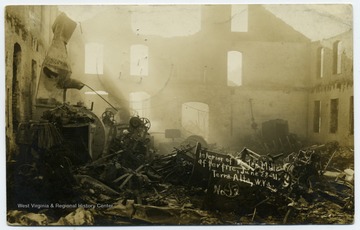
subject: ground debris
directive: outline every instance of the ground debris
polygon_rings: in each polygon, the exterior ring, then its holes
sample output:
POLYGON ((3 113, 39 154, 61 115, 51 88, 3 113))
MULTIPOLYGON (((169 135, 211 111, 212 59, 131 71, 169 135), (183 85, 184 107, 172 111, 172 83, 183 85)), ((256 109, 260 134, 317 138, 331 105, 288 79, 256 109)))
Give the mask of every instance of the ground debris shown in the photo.
POLYGON ((92 193, 109 195, 110 196, 114 196, 119 195, 119 193, 113 189, 99 181, 87 175, 75 175, 74 177, 82 188, 89 189, 90 192, 92 193), (92 190, 97 190, 95 191, 92 190))
POLYGON ((88 211, 83 208, 77 208, 76 210, 59 219, 58 221, 54 221, 53 219, 42 213, 36 213, 23 211, 13 210, 8 211, 7 216, 8 224, 11 225, 34 226, 60 225, 94 225, 94 219, 92 213, 88 211))
POLYGON ((103 213, 109 215, 124 217, 128 218, 132 218, 133 215, 135 211, 134 204, 134 200, 128 200, 124 203, 126 204, 123 204, 124 201, 114 203, 113 206, 105 210, 103 213))
MULTIPOLYGON (((206 148, 202 148, 200 144, 192 145, 187 144, 174 149, 172 153, 136 161, 132 166, 131 161, 135 156, 128 147, 119 149, 115 152, 80 166, 68 164, 65 158, 61 158, 57 154, 49 155, 52 168, 60 171, 52 177, 57 183, 69 181, 67 188, 72 188, 71 192, 60 193, 55 197, 50 197, 51 201, 62 203, 77 203, 68 214, 69 209, 61 210, 50 209, 51 213, 40 210, 12 210, 8 212, 8 223, 13 225, 179 225, 264 224, 322 224, 326 223, 349 224, 353 222, 354 206, 354 175, 353 166, 349 162, 338 169, 334 169, 334 159, 338 159, 338 154, 349 154, 349 148, 341 148, 335 144, 311 146, 289 154, 261 155, 247 148, 238 153, 231 154, 212 151, 206 148), (85 208, 77 204, 89 204, 85 208)), ((23 182, 48 180, 48 175, 41 170, 42 162, 17 166, 21 175, 17 175, 23 182)), ((146 134, 146 128, 139 133, 146 134)), ((144 140, 138 136, 137 141, 144 140)), ((135 138, 131 135, 126 138, 135 138)), ((39 193, 39 199, 43 193, 39 193)))
POLYGON ((40 226, 47 225, 49 224, 49 220, 47 216, 45 214, 41 214, 29 212, 14 210, 10 210, 7 214, 7 220, 9 225, 15 225, 34 226, 40 226))
POLYGON ((296 218, 292 216, 291 223, 296 224, 352 224, 354 220, 354 215, 343 211, 341 207, 335 204, 330 201, 322 201, 312 205, 308 206, 308 209, 304 209, 300 211, 296 212, 296 218))
POLYGON ((55 223, 51 225, 72 225, 76 226, 89 225, 94 225, 94 218, 91 212, 82 208, 77 208, 77 209, 64 217, 61 218, 55 223))
POLYGON ((198 225, 207 223, 211 222, 212 223, 221 223, 215 217, 211 217, 211 214, 206 211, 187 208, 177 207, 162 207, 146 205, 139 205, 135 204, 135 212, 133 218, 147 222, 151 224, 170 225, 198 225))

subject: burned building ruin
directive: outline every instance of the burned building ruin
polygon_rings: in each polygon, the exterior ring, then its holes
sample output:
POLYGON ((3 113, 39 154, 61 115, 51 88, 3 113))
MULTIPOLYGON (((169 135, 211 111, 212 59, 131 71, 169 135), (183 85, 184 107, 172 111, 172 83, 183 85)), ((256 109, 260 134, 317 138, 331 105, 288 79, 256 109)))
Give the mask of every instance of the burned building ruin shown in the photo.
MULTIPOLYGON (((9 225, 204 225, 264 224, 351 224, 354 220, 354 131, 353 42, 352 21, 347 17, 333 21, 331 5, 296 5, 211 5, 120 5, 84 6, 28 5, 6 6, 5 15, 6 166, 7 220, 9 225), (320 17, 317 10, 322 9, 332 17, 315 22, 339 29, 313 37, 281 17, 279 11, 293 10, 292 6, 320 17), (332 216, 325 219, 320 216, 332 216)), ((352 15, 351 5, 341 4, 343 15, 352 15)))

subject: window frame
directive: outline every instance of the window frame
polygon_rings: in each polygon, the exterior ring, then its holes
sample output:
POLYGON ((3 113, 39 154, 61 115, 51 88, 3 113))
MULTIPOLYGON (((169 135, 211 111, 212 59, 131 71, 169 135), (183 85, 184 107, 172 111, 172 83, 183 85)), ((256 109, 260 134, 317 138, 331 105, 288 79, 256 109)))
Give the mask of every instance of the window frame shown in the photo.
POLYGON ((243 85, 243 52, 239 51, 232 50, 227 52, 227 86, 234 87, 238 87, 243 85), (239 66, 236 66, 237 63, 239 63, 239 66), (235 76, 239 75, 238 78, 235 76))

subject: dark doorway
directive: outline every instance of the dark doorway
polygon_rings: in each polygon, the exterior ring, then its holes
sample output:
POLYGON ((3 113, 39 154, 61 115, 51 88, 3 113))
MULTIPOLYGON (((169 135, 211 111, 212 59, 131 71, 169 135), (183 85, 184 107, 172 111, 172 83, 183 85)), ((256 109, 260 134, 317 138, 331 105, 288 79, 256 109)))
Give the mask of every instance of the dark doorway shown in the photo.
POLYGON ((13 132, 16 133, 17 128, 19 124, 20 119, 19 98, 20 94, 18 77, 19 77, 20 68, 21 64, 21 48, 19 44, 15 42, 14 46, 13 59, 13 70, 12 91, 12 99, 11 103, 12 109, 12 118, 13 132))
POLYGON ((33 109, 33 104, 35 99, 36 91, 36 87, 37 69, 37 62, 34 60, 32 60, 31 69, 31 73, 30 90, 30 97, 27 98, 27 104, 28 108, 27 111, 29 112, 28 115, 29 116, 28 119, 32 119, 33 109))

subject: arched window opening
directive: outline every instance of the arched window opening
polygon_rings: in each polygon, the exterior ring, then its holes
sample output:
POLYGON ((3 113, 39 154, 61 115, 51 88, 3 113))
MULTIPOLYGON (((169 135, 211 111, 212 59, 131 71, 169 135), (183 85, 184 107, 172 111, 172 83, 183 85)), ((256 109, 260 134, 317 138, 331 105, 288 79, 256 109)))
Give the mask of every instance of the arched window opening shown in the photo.
POLYGON ((148 74, 148 47, 144 45, 132 45, 131 48, 131 54, 130 61, 131 59, 130 67, 130 71, 131 75, 136 76, 147 76, 148 74))
POLYGON ((132 114, 130 115, 136 115, 140 117, 146 117, 148 118, 150 114, 150 95, 147 93, 143 91, 138 91, 140 92, 133 92, 129 94, 129 106, 132 111, 131 112, 132 114))
POLYGON ((323 78, 324 76, 324 48, 319 48, 318 53, 318 76, 319 78, 323 78))
POLYGON ((227 57, 227 85, 230 86, 241 86, 242 84, 242 59, 242 53, 237 51, 229 51, 227 57))
POLYGON ((334 43, 333 50, 333 60, 334 74, 341 74, 342 72, 342 60, 343 46, 341 41, 338 41, 334 43))
POLYGON ((85 46, 85 73, 88 74, 103 74, 103 45, 98 43, 87 43, 85 46))
POLYGON ((190 133, 188 134, 195 135, 199 135, 205 137, 203 138, 207 138, 209 129, 209 107, 207 104, 199 102, 188 102, 182 104, 182 125, 183 129, 190 133))

